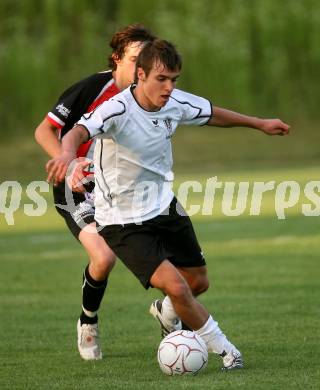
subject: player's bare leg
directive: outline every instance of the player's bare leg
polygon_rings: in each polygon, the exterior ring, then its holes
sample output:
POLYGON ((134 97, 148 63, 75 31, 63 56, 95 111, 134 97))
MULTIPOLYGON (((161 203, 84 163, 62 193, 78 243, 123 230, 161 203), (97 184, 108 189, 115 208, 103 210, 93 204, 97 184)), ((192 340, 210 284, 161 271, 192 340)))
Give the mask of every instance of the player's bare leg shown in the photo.
MULTIPOLYGON (((170 298, 167 296, 162 300, 157 300, 152 303, 150 307, 150 312, 160 323, 162 336, 165 337, 169 333, 176 330, 183 329, 190 329, 186 324, 182 323, 175 311, 170 298)), ((177 268, 188 284, 194 296, 197 296, 203 293, 208 289, 209 285, 209 281, 207 275, 207 266, 200 266, 198 267, 177 267, 177 268)))
POLYGON ((80 355, 84 360, 97 360, 102 358, 102 354, 100 345, 97 313, 107 285, 108 276, 112 269, 115 263, 115 256, 102 237, 98 233, 94 233, 95 225, 93 222, 90 226, 91 230, 83 229, 79 235, 79 239, 86 250, 89 256, 90 261, 84 272, 82 293, 82 312, 77 325, 78 337, 78 347, 80 355))
POLYGON ((106 243, 104 239, 100 236, 98 232, 92 233, 95 229, 95 222, 89 225, 92 230, 88 231, 85 229, 82 230, 79 235, 79 239, 86 251, 88 255, 90 260, 89 267, 89 272, 92 278, 98 281, 103 281, 108 276, 112 269, 115 264, 116 258, 113 252, 106 243))
POLYGON ((223 359, 224 368, 228 369, 237 368, 241 368, 243 364, 240 352, 236 348, 226 337, 222 332, 217 323, 203 306, 194 297, 191 290, 186 281, 176 268, 167 260, 161 263, 152 276, 150 280, 151 285, 161 290, 169 296, 176 313, 187 326, 194 330, 198 335, 202 337, 206 344, 209 351, 220 355, 223 359))
POLYGON ((197 296, 203 293, 208 290, 209 286, 209 282, 207 274, 207 267, 205 266, 202 266, 198 267, 177 267, 177 268, 188 284, 189 285, 193 295, 197 296))

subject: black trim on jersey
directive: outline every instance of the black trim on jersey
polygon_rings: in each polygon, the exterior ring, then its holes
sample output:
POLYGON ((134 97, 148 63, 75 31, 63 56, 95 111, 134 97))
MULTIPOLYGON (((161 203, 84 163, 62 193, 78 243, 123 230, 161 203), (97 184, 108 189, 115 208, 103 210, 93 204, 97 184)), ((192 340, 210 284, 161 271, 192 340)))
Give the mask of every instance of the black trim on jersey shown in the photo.
POLYGON ((210 120, 213 116, 213 106, 210 100, 208 100, 210 104, 210 115, 207 121, 201 125, 199 126, 203 126, 207 125, 210 120))
POLYGON ((162 109, 161 108, 158 110, 147 110, 139 104, 138 100, 135 97, 133 93, 133 89, 135 89, 137 85, 136 84, 132 84, 130 87, 130 91, 132 95, 133 98, 138 106, 144 111, 148 113, 158 112, 162 109))
POLYGON ((99 104, 96 108, 88 113, 87 112, 82 115, 82 118, 83 116, 86 120, 90 119, 93 114, 100 105, 99 104))
POLYGON ((104 131, 102 130, 105 122, 113 117, 122 115, 123 114, 126 112, 126 108, 125 104, 121 101, 119 100, 115 100, 118 102, 122 104, 124 109, 120 112, 114 113, 103 119, 103 125, 97 130, 104 131))
MULTIPOLYGON (((116 100, 118 102, 122 104, 124 108, 124 110, 120 112, 114 113, 110 115, 103 119, 103 123, 100 128, 97 128, 101 134, 105 133, 103 129, 104 124, 107 120, 113 118, 111 117, 119 116, 125 113, 126 112, 126 108, 124 103, 122 101, 116 100)), ((101 106, 99 106, 89 113, 85 113, 83 116, 86 120, 90 119, 91 115, 92 116, 96 109, 100 107, 101 106)), ((88 129, 87 129, 89 133, 90 136, 89 139, 93 138, 90 133, 88 129)), ((86 126, 84 125, 83 125, 84 127, 86 126)))
POLYGON ((102 178, 105 186, 106 186, 107 190, 107 195, 105 195, 105 191, 102 188, 99 182, 98 177, 99 176, 95 175, 95 180, 98 185, 100 190, 102 193, 104 198, 111 208, 112 206, 112 197, 111 193, 110 188, 107 183, 104 177, 104 174, 102 164, 102 159, 103 145, 103 141, 101 138, 100 143, 100 153, 99 164, 102 178))
MULTIPOLYGON (((200 115, 202 112, 203 111, 202 108, 193 105, 189 102, 185 101, 182 102, 178 100, 172 96, 169 97, 173 99, 177 102, 181 104, 187 104, 192 107, 199 110, 198 116, 197 114, 194 118, 191 119, 204 118, 205 118, 209 117, 208 121, 211 117, 211 115, 210 116, 206 115, 200 115)), ((208 101, 210 104, 211 109, 211 113, 212 115, 212 108, 211 103, 212 102, 208 101)))

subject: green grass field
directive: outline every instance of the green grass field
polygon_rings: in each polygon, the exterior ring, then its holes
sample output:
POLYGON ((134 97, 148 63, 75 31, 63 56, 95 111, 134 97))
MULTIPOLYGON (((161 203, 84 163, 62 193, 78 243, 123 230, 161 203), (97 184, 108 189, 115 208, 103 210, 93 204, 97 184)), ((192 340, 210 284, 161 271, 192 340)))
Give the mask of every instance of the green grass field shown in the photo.
MULTIPOLYGON (((241 371, 225 373, 220 371, 220 360, 211 354, 208 368, 196 377, 166 377, 159 369, 155 356, 160 339, 158 325, 148 313, 149 304, 161 294, 153 290, 146 292, 119 261, 111 275, 108 289, 100 313, 100 325, 104 355, 104 360, 95 363, 81 361, 76 345, 76 324, 80 309, 81 278, 87 255, 71 236, 51 206, 44 217, 26 217, 20 209, 15 215, 15 226, 8 227, 2 217, 0 225, 0 251, 1 255, 0 290, 1 329, 0 348, 0 389, 46 390, 51 389, 168 389, 266 389, 319 389, 320 379, 320 269, 319 265, 320 251, 319 217, 306 217, 301 212, 301 203, 288 211, 286 220, 278 220, 274 211, 274 200, 271 192, 265 198, 260 216, 226 217, 219 211, 220 197, 213 216, 194 216, 194 225, 206 256, 211 285, 209 291, 200 298, 244 355, 246 368, 241 371)), ((230 173, 218 179, 227 180, 296 180, 303 185, 310 180, 317 180, 318 167, 307 169, 300 169, 230 173)), ((197 176, 179 177, 179 180, 200 180, 197 176)), ((190 203, 200 200, 202 194, 195 194, 190 203)))

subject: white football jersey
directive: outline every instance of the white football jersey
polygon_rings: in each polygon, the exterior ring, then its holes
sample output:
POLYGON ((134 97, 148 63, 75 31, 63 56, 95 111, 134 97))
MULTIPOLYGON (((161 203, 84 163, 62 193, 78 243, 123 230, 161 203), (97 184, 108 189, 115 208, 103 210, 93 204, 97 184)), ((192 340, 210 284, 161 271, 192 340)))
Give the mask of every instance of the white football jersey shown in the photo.
POLYGON ((84 115, 78 123, 86 127, 91 137, 98 137, 94 154, 95 174, 95 196, 96 220, 101 226, 116 224, 138 223, 155 217, 163 212, 168 206, 173 198, 172 183, 174 176, 172 170, 172 153, 171 138, 179 124, 202 125, 206 124, 212 115, 212 106, 208 100, 177 89, 173 91, 167 104, 158 111, 147 111, 138 104, 132 92, 134 86, 132 86, 102 104, 95 111, 84 115))

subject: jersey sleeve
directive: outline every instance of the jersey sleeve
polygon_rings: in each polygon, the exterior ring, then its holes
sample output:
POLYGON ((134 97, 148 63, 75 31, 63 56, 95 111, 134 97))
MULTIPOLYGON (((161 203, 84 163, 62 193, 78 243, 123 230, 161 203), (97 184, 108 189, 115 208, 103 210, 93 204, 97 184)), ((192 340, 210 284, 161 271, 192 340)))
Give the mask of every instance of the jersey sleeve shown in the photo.
POLYGON ((47 118, 53 125, 60 129, 67 125, 69 121, 71 121, 72 116, 74 107, 78 104, 78 101, 84 87, 83 82, 78 82, 70 87, 66 90, 61 95, 56 103, 48 113, 47 118))
POLYGON ((89 113, 83 115, 81 119, 77 123, 77 125, 81 125, 85 127, 89 134, 90 138, 96 137, 103 138, 115 126, 116 119, 122 116, 126 111, 126 107, 124 103, 119 100, 112 100, 106 101, 99 106, 93 111, 89 113))
POLYGON ((179 122, 183 125, 204 125, 208 122, 212 115, 212 105, 210 101, 202 97, 176 89, 172 92, 171 98, 175 100, 181 113, 181 118, 179 122))
POLYGON ((112 73, 108 71, 94 74, 86 78, 79 81, 64 91, 47 115, 47 119, 55 126, 61 129, 67 130, 73 127, 74 123, 78 121, 87 110, 102 90, 112 78, 112 73))

